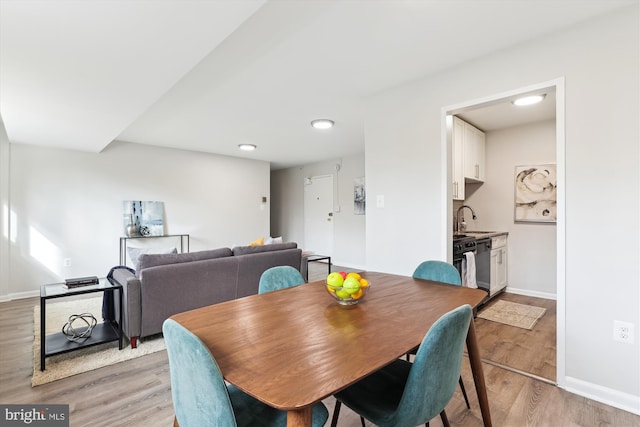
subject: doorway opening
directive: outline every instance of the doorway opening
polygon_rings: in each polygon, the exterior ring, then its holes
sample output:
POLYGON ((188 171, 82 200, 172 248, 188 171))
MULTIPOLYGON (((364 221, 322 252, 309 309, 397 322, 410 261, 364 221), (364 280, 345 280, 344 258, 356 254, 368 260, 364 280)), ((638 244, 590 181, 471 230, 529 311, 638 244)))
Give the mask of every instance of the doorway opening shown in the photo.
MULTIPOLYGON (((565 99, 563 78, 553 80, 505 92, 443 108, 441 117, 442 129, 442 146, 446 161, 446 177, 445 182, 446 188, 443 192, 443 206, 447 206, 442 218, 446 218, 449 254, 449 259, 452 260, 452 249, 454 200, 454 187, 452 179, 452 134, 453 116, 479 117, 478 114, 484 110, 505 107, 511 107, 511 101, 515 98, 530 94, 543 92, 555 95, 555 156, 557 171, 557 220, 555 226, 555 255, 556 267, 555 276, 556 318, 555 324, 556 334, 555 342, 556 352, 555 356, 556 370, 555 381, 558 386, 564 387, 565 369, 564 361, 565 357, 565 314, 564 310, 565 298, 565 238, 565 161, 564 154, 565 148, 564 131, 565 127, 564 106, 565 99)), ((514 197, 512 192, 508 197, 514 197)))

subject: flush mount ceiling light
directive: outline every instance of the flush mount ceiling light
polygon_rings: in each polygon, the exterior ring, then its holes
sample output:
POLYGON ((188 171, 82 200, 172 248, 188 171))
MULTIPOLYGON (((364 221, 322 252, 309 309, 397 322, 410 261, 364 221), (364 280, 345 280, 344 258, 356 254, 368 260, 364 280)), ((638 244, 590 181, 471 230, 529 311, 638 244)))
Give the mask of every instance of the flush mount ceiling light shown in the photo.
POLYGON ((252 151, 256 150, 257 146, 253 144, 239 144, 238 147, 240 150, 245 151, 252 151))
POLYGON ((546 94, 537 94, 539 95, 524 96, 526 97, 519 98, 511 102, 515 105, 518 106, 527 106, 539 103, 540 102, 546 97, 546 94))
POLYGON ((334 121, 327 119, 316 119, 311 122, 311 126, 315 128, 316 129, 328 129, 334 126, 334 121))

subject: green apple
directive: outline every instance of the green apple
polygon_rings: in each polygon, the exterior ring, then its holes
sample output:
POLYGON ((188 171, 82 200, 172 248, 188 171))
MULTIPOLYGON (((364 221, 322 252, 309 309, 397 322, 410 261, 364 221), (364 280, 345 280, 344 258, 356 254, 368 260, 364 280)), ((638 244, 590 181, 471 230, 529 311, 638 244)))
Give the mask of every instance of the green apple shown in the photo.
POLYGON ((338 290, 335 292, 336 296, 340 298, 341 299, 349 299, 351 295, 350 293, 343 289, 342 290, 338 290))
POLYGON ((326 281, 327 285, 335 289, 341 288, 343 285, 344 280, 342 275, 340 273, 334 272, 335 273, 331 273, 327 276, 326 281))
POLYGON ((360 283, 358 279, 354 277, 347 277, 344 281, 342 286, 344 291, 348 292, 349 294, 353 294, 357 293, 360 289, 361 287, 360 283))

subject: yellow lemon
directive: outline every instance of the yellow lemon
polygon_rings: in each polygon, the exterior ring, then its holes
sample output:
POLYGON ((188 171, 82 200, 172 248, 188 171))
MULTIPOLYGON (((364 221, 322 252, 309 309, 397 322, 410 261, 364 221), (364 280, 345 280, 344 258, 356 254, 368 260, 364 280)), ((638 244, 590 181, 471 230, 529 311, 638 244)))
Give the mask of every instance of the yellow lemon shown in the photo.
POLYGON ((368 287, 370 284, 368 280, 363 278, 359 280, 359 282, 361 287, 364 288, 368 287))
POLYGON ((334 293, 337 291, 334 289, 329 285, 327 285, 326 287, 329 292, 334 293))

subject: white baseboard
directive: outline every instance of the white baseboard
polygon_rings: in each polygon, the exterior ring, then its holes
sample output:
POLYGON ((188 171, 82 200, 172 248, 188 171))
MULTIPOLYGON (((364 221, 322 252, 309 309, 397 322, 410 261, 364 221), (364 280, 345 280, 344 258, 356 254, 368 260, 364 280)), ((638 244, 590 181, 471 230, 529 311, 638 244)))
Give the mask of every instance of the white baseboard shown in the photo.
POLYGON ((27 298, 36 297, 40 296, 40 292, 37 290, 33 290, 31 291, 24 292, 5 294, 7 295, 0 295, 0 302, 6 302, 14 300, 27 298))
POLYGON ((352 270, 357 272, 360 271, 366 271, 366 267, 364 266, 357 265, 355 264, 345 263, 338 261, 336 262, 332 260, 332 266, 334 265, 338 266, 343 267, 346 269, 352 270))
POLYGON ((563 388, 567 391, 602 403, 640 416, 640 396, 626 393, 571 377, 565 377, 565 383, 563 388))
POLYGON ((516 294, 541 298, 555 300, 557 299, 557 294, 553 293, 542 292, 529 290, 527 289, 523 289, 515 288, 508 286, 505 291, 506 292, 516 294))

